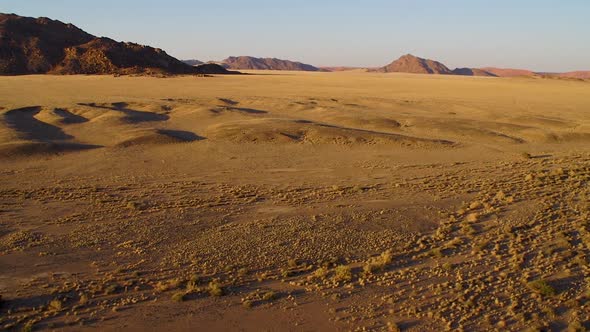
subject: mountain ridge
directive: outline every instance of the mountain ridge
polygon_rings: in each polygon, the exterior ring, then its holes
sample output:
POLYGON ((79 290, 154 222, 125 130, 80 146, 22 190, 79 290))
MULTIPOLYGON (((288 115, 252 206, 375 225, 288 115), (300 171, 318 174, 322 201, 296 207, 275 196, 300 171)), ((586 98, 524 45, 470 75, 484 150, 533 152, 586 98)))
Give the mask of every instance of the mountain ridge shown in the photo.
POLYGON ((418 57, 411 54, 406 54, 395 60, 386 66, 375 68, 367 68, 368 72, 391 73, 395 72, 402 73, 429 74, 442 75, 474 76, 491 77, 536 77, 580 79, 590 79, 590 71, 576 71, 561 73, 544 73, 523 69, 489 67, 475 68, 469 68, 465 67, 461 68, 450 69, 442 63, 434 60, 418 57))
POLYGON ((379 68, 368 70, 374 72, 390 73, 391 72, 426 74, 435 74, 448 75, 453 74, 451 70, 443 64, 437 61, 418 57, 410 54, 407 54, 402 56, 398 59, 385 66, 379 68))
POLYGON ((48 74, 227 74, 232 73, 220 66, 192 67, 169 55, 161 49, 129 42, 120 42, 104 37, 97 37, 84 31, 72 24, 44 17, 36 18, 0 13, 0 75, 48 74))
POLYGON ((250 56, 231 56, 221 61, 221 63, 227 65, 227 68, 239 70, 280 70, 303 71, 321 71, 320 68, 307 64, 295 61, 279 59, 277 58, 261 58, 250 56))

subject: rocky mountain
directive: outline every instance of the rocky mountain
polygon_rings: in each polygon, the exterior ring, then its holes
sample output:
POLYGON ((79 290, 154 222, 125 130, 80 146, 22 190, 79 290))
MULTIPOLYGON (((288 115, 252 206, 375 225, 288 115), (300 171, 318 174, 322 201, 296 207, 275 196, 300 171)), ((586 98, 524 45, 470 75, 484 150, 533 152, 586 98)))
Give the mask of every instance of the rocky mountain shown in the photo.
POLYGON ((497 77, 497 75, 487 71, 481 69, 475 68, 457 68, 452 71, 453 75, 470 76, 476 76, 493 77, 497 77))
POLYGON ((388 65, 380 68, 369 69, 368 72, 374 72, 389 73, 393 72, 406 73, 429 74, 457 75, 466 76, 499 77, 534 77, 566 78, 579 79, 586 79, 590 78, 590 72, 586 71, 580 71, 564 73, 539 73, 528 70, 520 69, 507 69, 491 67, 477 68, 458 68, 451 70, 443 64, 437 61, 422 58, 407 54, 394 61, 388 65))
POLYGON ((322 71, 331 72, 351 71, 365 71, 369 69, 362 67, 356 67, 338 66, 334 66, 332 67, 319 67, 322 71))
POLYGON ((552 73, 540 72, 534 72, 530 70, 523 69, 501 68, 490 67, 486 67, 479 70, 484 71, 498 77, 534 77, 532 76, 550 78, 575 79, 590 79, 590 71, 581 71, 565 72, 561 73, 557 72, 552 73))
POLYGON ((228 69, 249 70, 277 70, 300 71, 320 71, 320 69, 311 65, 292 61, 273 58, 259 58, 248 56, 240 56, 234 57, 232 56, 222 61, 222 63, 226 64, 228 69))
POLYGON ((508 77, 529 76, 534 76, 537 74, 534 72, 529 70, 519 69, 509 69, 490 67, 485 67, 480 69, 483 70, 496 76, 501 77, 508 77))
POLYGON ((196 66, 204 64, 205 63, 199 60, 194 59, 190 59, 188 60, 182 60, 182 62, 191 66, 196 66))
POLYGON ((118 42, 108 38, 93 36, 71 24, 67 24, 47 18, 37 18, 23 17, 13 14, 0 14, 0 74, 5 75, 38 74, 138 74, 194 74, 207 73, 222 74, 231 73, 220 66, 193 67, 186 64, 169 55, 163 50, 133 43, 118 42))
POLYGON ((587 79, 590 79, 590 71, 575 71, 571 72, 568 72, 559 74, 560 77, 565 78, 587 79))
POLYGON ((425 59, 408 54, 383 67, 370 70, 376 72, 390 73, 391 72, 409 73, 428 74, 443 74, 448 75, 453 74, 451 70, 441 63, 433 60, 425 59))

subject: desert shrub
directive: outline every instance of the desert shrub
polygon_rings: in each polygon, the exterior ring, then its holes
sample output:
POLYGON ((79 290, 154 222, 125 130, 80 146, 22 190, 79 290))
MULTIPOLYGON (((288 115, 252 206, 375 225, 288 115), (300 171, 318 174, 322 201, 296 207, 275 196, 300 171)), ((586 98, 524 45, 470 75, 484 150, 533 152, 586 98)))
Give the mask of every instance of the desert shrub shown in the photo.
POLYGON ((264 293, 262 297, 262 299, 266 301, 270 301, 276 298, 276 293, 273 291, 269 291, 265 293, 264 293))
POLYGON ((112 285, 108 285, 104 290, 104 292, 107 296, 108 295, 116 293, 119 288, 119 286, 115 284, 110 284, 112 285))
POLYGON ((192 293, 197 291, 198 289, 197 283, 193 281, 188 281, 185 288, 187 293, 192 293))
POLYGON ((298 263, 296 259, 289 259, 287 263, 288 267, 291 268, 296 268, 298 265, 298 263))
POLYGON ((476 233, 476 231, 474 227, 472 225, 468 224, 463 224, 461 230, 462 232, 467 235, 472 235, 476 233))
POLYGON ((443 257, 444 255, 441 249, 442 248, 432 248, 428 253, 429 256, 439 258, 443 257))
POLYGON ((313 276, 314 277, 318 279, 325 279, 328 274, 328 269, 325 267, 321 267, 314 271, 313 276))
POLYGON ((401 330, 399 326, 394 322, 389 322, 387 323, 388 331, 393 332, 400 332, 401 330))
POLYGON ((335 273, 334 278, 337 281, 350 281, 352 278, 352 272, 350 267, 346 265, 338 265, 334 270, 335 273))
POLYGON ((89 300, 87 295, 83 294, 81 296, 80 295, 79 304, 84 305, 82 304, 86 304, 89 300))
POLYGON ((186 293, 184 292, 177 292, 172 295, 172 300, 176 302, 182 302, 186 300, 186 293))
POLYGON ((453 269, 453 265, 451 263, 447 262, 443 263, 445 264, 442 264, 441 268, 447 271, 451 271, 453 269))
POLYGON ((543 296, 552 296, 556 294, 557 292, 546 280, 540 279, 533 281, 528 284, 531 289, 540 294, 543 296))
POLYGON ((141 202, 129 201, 126 206, 127 208, 131 210, 135 210, 140 211, 145 209, 145 204, 141 202))
POLYGON ((24 325, 20 331, 23 332, 29 332, 33 331, 34 322, 33 321, 29 321, 24 325))
POLYGON ((224 295, 224 291, 219 282, 217 281, 211 281, 209 284, 208 290, 210 295, 213 296, 219 297, 224 295))
POLYGON ((60 311, 63 307, 63 305, 61 301, 57 299, 53 299, 49 304, 49 309, 53 311, 60 311))
POLYGON ((392 252, 388 250, 384 252, 379 256, 371 259, 363 266, 363 270, 365 274, 369 274, 377 271, 381 271, 385 269, 392 262, 393 258, 392 252))
POLYGON ((247 275, 248 274, 248 270, 245 268, 240 268, 237 273, 239 275, 237 276, 243 277, 247 275))
POLYGON ((577 320, 571 321, 568 325, 567 331, 570 332, 581 332, 586 331, 585 327, 577 320))
POLYGON ((153 287, 160 292, 164 292, 168 290, 168 286, 167 284, 160 281, 153 287))

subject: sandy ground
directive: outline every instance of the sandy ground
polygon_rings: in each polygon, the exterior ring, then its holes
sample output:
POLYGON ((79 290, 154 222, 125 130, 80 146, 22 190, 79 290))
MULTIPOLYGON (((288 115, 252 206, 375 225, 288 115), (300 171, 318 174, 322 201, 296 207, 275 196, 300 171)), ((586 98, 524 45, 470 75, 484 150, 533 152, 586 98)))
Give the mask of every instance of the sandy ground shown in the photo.
POLYGON ((392 74, 263 72, 248 76, 155 78, 143 77, 52 76, 0 77, 0 329, 96 330, 309 331, 383 330, 396 331, 570 329, 590 328, 590 82, 525 78, 481 78, 392 74))

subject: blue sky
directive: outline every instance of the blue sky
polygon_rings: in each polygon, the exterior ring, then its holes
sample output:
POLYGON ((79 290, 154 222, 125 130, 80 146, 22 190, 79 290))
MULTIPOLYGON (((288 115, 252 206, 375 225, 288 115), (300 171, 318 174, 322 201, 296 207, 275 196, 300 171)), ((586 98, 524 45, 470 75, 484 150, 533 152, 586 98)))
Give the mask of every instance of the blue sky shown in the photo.
POLYGON ((164 1, 114 0, 89 1, 73 0, 0 0, 0 12, 12 12, 26 16, 45 16, 74 24, 90 33, 123 41, 131 41, 162 48, 172 55, 182 59, 219 60, 231 55, 247 55, 293 59, 321 66, 381 66, 406 53, 439 60, 452 68, 490 66, 524 68, 542 71, 590 70, 590 0, 314 0, 271 1, 267 0, 211 0, 207 1, 171 0, 164 1))

